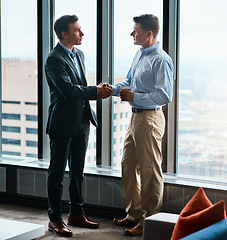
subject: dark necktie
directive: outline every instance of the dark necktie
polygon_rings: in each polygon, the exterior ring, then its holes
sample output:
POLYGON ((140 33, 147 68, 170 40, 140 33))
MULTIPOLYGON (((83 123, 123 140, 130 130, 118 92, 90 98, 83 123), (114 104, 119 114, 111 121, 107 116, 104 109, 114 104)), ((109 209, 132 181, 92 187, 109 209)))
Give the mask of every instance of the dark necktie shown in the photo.
POLYGON ((71 57, 76 68, 79 76, 81 79, 81 69, 79 61, 77 54, 71 53, 70 52, 70 57, 71 57))
POLYGON ((81 78, 85 86, 87 86, 87 83, 86 78, 84 74, 84 71, 83 70, 81 61, 77 52, 76 52, 75 56, 76 56, 77 61, 79 65, 79 69, 81 78))

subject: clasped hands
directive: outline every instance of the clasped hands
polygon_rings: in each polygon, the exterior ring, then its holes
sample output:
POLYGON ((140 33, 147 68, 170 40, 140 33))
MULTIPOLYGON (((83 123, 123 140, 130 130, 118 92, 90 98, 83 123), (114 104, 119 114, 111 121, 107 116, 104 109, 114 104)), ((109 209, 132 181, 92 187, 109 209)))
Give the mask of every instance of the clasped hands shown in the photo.
POLYGON ((109 97, 112 93, 113 91, 111 86, 107 83, 100 83, 97 87, 98 92, 98 96, 103 99, 105 99, 109 97))
MULTIPOLYGON (((101 83, 97 86, 98 92, 98 96, 103 99, 105 99, 109 97, 113 92, 112 87, 107 83, 101 83)), ((122 102, 123 101, 133 102, 133 98, 135 93, 134 91, 130 91, 130 89, 126 88, 128 89, 122 88, 120 92, 120 97, 122 102)))
POLYGON ((134 91, 130 91, 130 88, 122 88, 120 92, 120 95, 121 101, 133 102, 134 95, 135 93, 134 91))

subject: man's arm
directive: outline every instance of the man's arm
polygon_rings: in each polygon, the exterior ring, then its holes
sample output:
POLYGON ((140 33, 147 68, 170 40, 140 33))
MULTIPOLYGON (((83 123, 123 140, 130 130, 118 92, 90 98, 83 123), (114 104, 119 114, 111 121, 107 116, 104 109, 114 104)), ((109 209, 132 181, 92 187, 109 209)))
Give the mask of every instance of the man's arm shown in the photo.
POLYGON ((126 81, 116 84, 111 86, 113 91, 112 95, 116 96, 120 96, 120 92, 122 87, 130 86, 131 82, 131 68, 130 68, 127 75, 126 80, 126 81))
POLYGON ((67 65, 60 59, 56 57, 52 56, 47 59, 47 61, 45 67, 46 75, 49 80, 61 94, 64 98, 70 101, 73 101, 78 99, 91 100, 96 100, 98 96, 102 98, 106 98, 107 96, 111 94, 112 88, 110 91, 110 88, 105 88, 101 86, 98 87, 94 86, 85 86, 73 84, 68 72, 67 65))

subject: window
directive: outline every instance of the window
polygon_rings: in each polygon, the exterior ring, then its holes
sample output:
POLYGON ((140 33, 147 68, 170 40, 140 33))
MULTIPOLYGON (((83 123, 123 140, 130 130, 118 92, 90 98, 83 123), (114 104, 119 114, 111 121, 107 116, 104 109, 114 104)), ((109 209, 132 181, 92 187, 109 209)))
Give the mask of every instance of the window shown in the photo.
POLYGON ((36 115, 26 115, 26 121, 38 121, 38 116, 36 115))
MULTIPOLYGON (((74 0, 64 0, 66 1, 59 0, 55 0, 55 20, 63 15, 70 14, 75 14, 78 16, 80 25, 82 30, 84 34, 82 45, 76 47, 82 50, 85 56, 86 76, 89 85, 97 85, 96 82, 96 28, 96 7, 97 3, 96 0, 77 1, 76 4, 74 0)), ((89 138, 89 142, 96 142, 96 136, 95 127, 91 124, 90 134, 89 138)), ((96 155, 96 147, 94 143, 94 148, 87 149, 87 155, 93 156, 96 155)), ((85 164, 91 165, 96 165, 96 160, 95 162, 96 157, 93 157, 94 161, 90 159, 89 164, 87 160, 85 164)), ((96 101, 90 101, 92 109, 96 112, 96 101)), ((55 38, 56 44, 59 40, 55 38)))
MULTIPOLYGON (((142 14, 151 13, 156 15, 159 19, 160 23, 160 27, 159 40, 162 39, 162 1, 158 0, 141 0, 138 5, 138 1, 134 0, 115 0, 114 3, 114 77, 113 84, 124 81, 126 78, 127 73, 131 65, 134 56, 139 47, 133 44, 133 40, 130 34, 133 30, 133 24, 134 26, 133 17, 138 16, 142 14)), ((120 97, 114 97, 113 102, 114 100, 113 113, 114 115, 120 113, 120 121, 114 118, 113 122, 114 126, 121 126, 117 128, 113 127, 113 134, 112 138, 124 138, 126 134, 127 128, 122 129, 122 125, 129 124, 129 116, 131 116, 131 108, 127 102, 121 102, 120 97), (123 113, 126 116, 123 119, 123 113)), ((121 157, 113 153, 112 161, 112 165, 120 168, 121 164, 121 157)), ((121 152, 123 145, 118 139, 117 142, 118 144, 113 145, 114 152, 121 152)))
POLYGON ((2 154, 16 156, 21 156, 21 153, 19 152, 14 152, 6 151, 2 151, 2 154))
POLYGON ((7 132, 21 133, 20 132, 20 127, 5 126, 2 126, 2 131, 7 132))
MULTIPOLYGON (((37 0, 1 0, 1 71, 2 107, 2 149, 2 153, 10 155, 21 156, 25 156, 25 147, 23 144, 26 138, 26 133, 25 129, 26 123, 25 115, 37 115, 37 106, 32 107, 25 104, 27 102, 37 103, 37 22, 37 0)), ((36 127, 37 122, 28 126, 32 127, 36 127)), ((37 135, 34 135, 32 140, 37 141, 37 135)), ((37 153, 37 147, 33 150, 37 153)))
POLYGON ((26 142, 26 146, 29 147, 38 147, 38 142, 36 141, 31 141, 27 140, 26 142))
POLYGON ((227 115, 226 111, 227 105, 227 97, 226 93, 227 81, 226 71, 227 67, 227 47, 226 43, 227 39, 226 25, 227 17, 225 11, 227 5, 227 1, 218 1, 218 2, 202 0, 198 1, 194 0, 185 0, 180 2, 180 21, 179 78, 179 106, 178 139, 178 173, 206 177, 227 178, 226 172, 227 160, 227 115))
POLYGON ((25 102, 25 105, 38 105, 38 103, 36 102, 25 102))
POLYGON ((38 134, 38 129, 36 128, 26 128, 26 133, 29 134, 38 134))
POLYGON ((2 103, 9 104, 20 104, 20 102, 18 101, 4 101, 3 99, 2 103))
POLYGON ((37 158, 39 156, 37 154, 27 153, 26 152, 26 157, 37 158))
POLYGON ((20 118, 20 114, 14 114, 6 113, 2 113, 2 119, 18 120, 20 120, 21 116, 20 118))
POLYGON ((8 139, 2 138, 2 144, 5 145, 21 145, 21 140, 12 139, 8 139))

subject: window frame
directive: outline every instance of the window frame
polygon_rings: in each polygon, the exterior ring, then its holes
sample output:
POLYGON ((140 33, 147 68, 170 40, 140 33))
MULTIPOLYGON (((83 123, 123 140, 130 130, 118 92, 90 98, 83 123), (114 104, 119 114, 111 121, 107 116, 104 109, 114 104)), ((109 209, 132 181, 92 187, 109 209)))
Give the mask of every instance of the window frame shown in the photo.
POLYGON ((167 105, 164 109, 164 113, 166 117, 166 133, 163 140, 163 145, 165 145, 164 158, 164 172, 171 173, 176 173, 177 169, 177 158, 176 160, 177 152, 177 134, 178 112, 178 55, 179 33, 179 8, 180 0, 164 0, 163 5, 164 9, 163 10, 163 42, 163 48, 171 57, 173 61, 174 67, 173 90, 173 99, 171 103, 167 105))
POLYGON ((37 13, 38 21, 38 28, 37 26, 38 36, 38 68, 38 159, 49 159, 50 154, 49 145, 49 141, 48 136, 44 133, 46 132, 45 127, 47 121, 48 115, 48 109, 50 102, 49 95, 49 91, 45 75, 44 68, 44 64, 47 57, 50 51, 53 47, 53 30, 54 8, 54 0, 47 1, 43 0, 37 0, 37 7, 38 15, 37 13))

